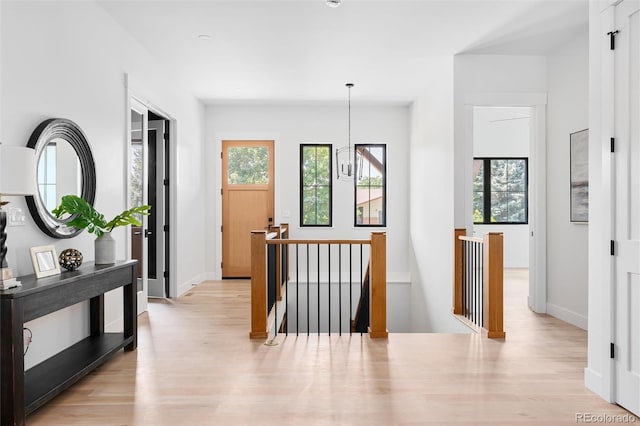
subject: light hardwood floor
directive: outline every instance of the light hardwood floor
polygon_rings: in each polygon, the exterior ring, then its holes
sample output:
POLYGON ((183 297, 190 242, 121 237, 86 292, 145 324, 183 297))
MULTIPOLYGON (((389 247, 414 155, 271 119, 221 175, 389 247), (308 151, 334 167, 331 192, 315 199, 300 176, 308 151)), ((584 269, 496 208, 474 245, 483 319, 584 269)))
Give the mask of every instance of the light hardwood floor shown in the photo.
POLYGON ((606 414, 627 414, 624 410, 599 398, 584 387, 583 370, 586 364, 586 332, 548 316, 534 314, 526 308, 526 271, 507 271, 505 278, 505 317, 506 341, 491 341, 472 334, 390 334, 388 340, 372 340, 363 335, 343 336, 280 337, 280 345, 271 347, 248 339, 249 321, 249 286, 246 281, 206 282, 178 300, 152 301, 148 313, 139 318, 139 346, 137 351, 119 355, 29 417, 28 425, 323 425, 327 424, 344 425, 549 425, 576 424, 576 413, 606 414))

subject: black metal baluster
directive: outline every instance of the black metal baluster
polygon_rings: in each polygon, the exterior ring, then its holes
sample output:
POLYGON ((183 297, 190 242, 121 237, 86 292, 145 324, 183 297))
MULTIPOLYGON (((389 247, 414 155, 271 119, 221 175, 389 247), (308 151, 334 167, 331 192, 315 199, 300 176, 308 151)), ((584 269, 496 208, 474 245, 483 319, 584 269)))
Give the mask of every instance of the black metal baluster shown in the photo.
POLYGON ((471 298, 471 321, 475 323, 475 303, 477 280, 477 256, 476 243, 475 241, 471 243, 472 251, 472 275, 471 298))
POLYGON ((287 262, 288 258, 288 245, 283 245, 281 246, 283 254, 285 266, 283 271, 284 277, 283 277, 285 285, 285 315, 284 317, 286 320, 285 336, 288 336, 289 321, 288 316, 288 295, 289 291, 288 274, 288 266, 287 262), (285 250, 286 247, 286 252, 285 250))
POLYGON ((353 318, 352 310, 353 306, 352 299, 352 244, 349 244, 349 313, 350 311, 349 318, 349 334, 352 335, 353 328, 352 324, 353 318))
POLYGON ((299 336, 299 251, 298 244, 296 244, 296 336, 299 336))
MULTIPOLYGON (((364 245, 360 244, 360 300, 362 300, 363 290, 363 246, 364 245)), ((363 335, 362 331, 360 331, 361 336, 363 335)), ((370 323, 370 318, 369 320, 369 325, 370 323)))
POLYGON ((467 318, 471 320, 472 310, 471 305, 470 300, 471 302, 472 281, 472 273, 473 275, 472 266, 472 260, 473 262, 472 253, 472 248, 471 244, 468 244, 468 254, 470 261, 471 266, 468 271, 468 275, 467 298, 467 318))
MULTIPOLYGON (((277 269, 279 266, 276 262, 276 267, 274 271, 276 275, 273 280, 274 284, 273 295, 274 293, 274 312, 275 316, 274 325, 274 339, 277 338, 278 332, 278 311, 277 307, 278 303, 277 290, 278 283, 276 277, 277 279, 277 269)), ((274 246, 273 256, 276 257, 276 252, 277 248, 278 247, 274 246)))
POLYGON ((467 312, 467 299, 466 301, 467 296, 468 276, 468 261, 469 263, 468 254, 468 248, 467 241, 463 241, 463 258, 464 256, 463 263, 464 267, 463 280, 463 308, 462 313, 466 318, 467 312))
POLYGON ((473 270, 475 274, 475 284, 473 287, 473 320, 474 324, 478 324, 478 307, 477 309, 478 303, 478 244, 477 242, 473 244, 474 255, 475 261, 475 266, 473 270))
POLYGON ((339 273, 338 287, 339 297, 339 336, 341 336, 342 320, 342 311, 341 296, 342 290, 341 292, 342 287, 341 274, 341 246, 339 243, 338 247, 338 251, 339 273))
POLYGON ((310 311, 309 313, 310 305, 310 299, 309 301, 310 294, 309 273, 309 244, 306 245, 307 249, 307 262, 306 266, 307 272, 307 292, 306 290, 307 296, 307 334, 309 337, 310 331, 310 311))
POLYGON ((472 280, 473 284, 471 288, 471 301, 472 313, 471 318, 472 322, 476 323, 476 313, 475 306, 476 298, 477 276, 477 265, 476 261, 477 257, 477 244, 474 240, 471 245, 472 249, 473 263, 472 276, 472 280))
POLYGON ((476 318, 477 318, 476 323, 477 325, 481 325, 481 319, 480 302, 482 298, 482 279, 480 266, 482 251, 482 245, 479 243, 477 243, 477 251, 478 251, 476 264, 477 276, 478 276, 477 281, 478 283, 476 287, 477 298, 476 303, 476 309, 477 313, 476 318))
POLYGON ((465 281, 464 296, 464 308, 463 313, 466 318, 468 314, 468 302, 469 268, 469 260, 470 262, 469 255, 468 243, 466 240, 464 245, 465 261, 465 276, 464 283, 465 281))
POLYGON ((467 279, 468 281, 466 298, 467 302, 466 301, 467 309, 467 317, 470 321, 472 316, 471 296, 473 284, 473 248, 471 243, 468 243, 467 246, 468 264, 467 279))
POLYGON ((479 322, 479 314, 478 307, 479 309, 478 302, 480 297, 481 297, 478 290, 481 279, 479 273, 478 261, 480 257, 481 252, 481 248, 480 244, 476 242, 476 268, 475 266, 476 274, 476 281, 477 283, 475 287, 475 295, 476 297, 474 310, 476 311, 476 319, 475 323, 478 324, 479 322))
POLYGON ((320 333, 320 323, 321 325, 320 316, 321 318, 320 311, 320 246, 321 245, 317 244, 317 316, 318 320, 317 325, 317 330, 318 336, 320 333))
POLYGON ((331 275, 331 254, 330 252, 331 248, 331 244, 328 244, 328 331, 329 337, 331 334, 331 275))
POLYGON ((479 260, 480 280, 480 287, 479 285, 481 295, 480 302, 480 312, 481 314, 479 324, 482 327, 484 324, 484 250, 482 250, 481 255, 479 260))

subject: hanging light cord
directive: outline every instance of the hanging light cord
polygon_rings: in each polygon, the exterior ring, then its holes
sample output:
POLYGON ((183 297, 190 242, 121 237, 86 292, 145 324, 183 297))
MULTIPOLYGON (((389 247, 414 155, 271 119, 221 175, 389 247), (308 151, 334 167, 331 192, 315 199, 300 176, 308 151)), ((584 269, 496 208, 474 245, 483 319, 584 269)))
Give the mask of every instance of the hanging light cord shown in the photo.
POLYGON ((353 84, 349 83, 347 83, 348 91, 349 91, 348 108, 348 143, 349 151, 350 153, 351 145, 351 98, 350 93, 353 86, 353 84))

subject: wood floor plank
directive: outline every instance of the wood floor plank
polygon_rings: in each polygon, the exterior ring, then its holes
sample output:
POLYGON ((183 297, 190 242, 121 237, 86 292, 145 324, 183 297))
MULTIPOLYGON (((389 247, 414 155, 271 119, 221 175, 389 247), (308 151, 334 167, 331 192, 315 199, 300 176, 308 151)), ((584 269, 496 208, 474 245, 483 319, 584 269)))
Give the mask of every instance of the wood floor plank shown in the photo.
POLYGON ((506 341, 484 339, 475 334, 390 334, 388 340, 372 340, 365 336, 280 336, 278 346, 267 346, 247 338, 249 327, 249 283, 244 281, 206 282, 193 289, 185 296, 176 300, 151 300, 148 313, 139 317, 138 351, 120 354, 29 417, 28 425, 426 425, 575 425, 577 413, 608 414, 628 414, 618 406, 609 404, 586 389, 583 380, 583 370, 586 365, 586 332, 549 316, 534 314, 526 308, 527 282, 526 271, 507 271, 505 278, 505 328, 508 337, 506 341))

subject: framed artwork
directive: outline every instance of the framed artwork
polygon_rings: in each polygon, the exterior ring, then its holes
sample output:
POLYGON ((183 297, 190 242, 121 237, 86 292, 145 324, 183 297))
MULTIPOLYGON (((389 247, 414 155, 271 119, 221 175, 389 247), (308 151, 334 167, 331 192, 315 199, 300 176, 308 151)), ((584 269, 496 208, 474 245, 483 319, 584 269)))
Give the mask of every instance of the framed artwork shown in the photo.
POLYGON ((588 158, 589 145, 588 142, 588 129, 587 129, 570 134, 570 218, 571 222, 584 223, 588 223, 589 191, 589 181, 588 158))
POLYGON ((51 245, 39 246, 30 248, 31 257, 34 270, 37 278, 41 278, 58 274, 61 272, 56 252, 55 247, 51 245))

